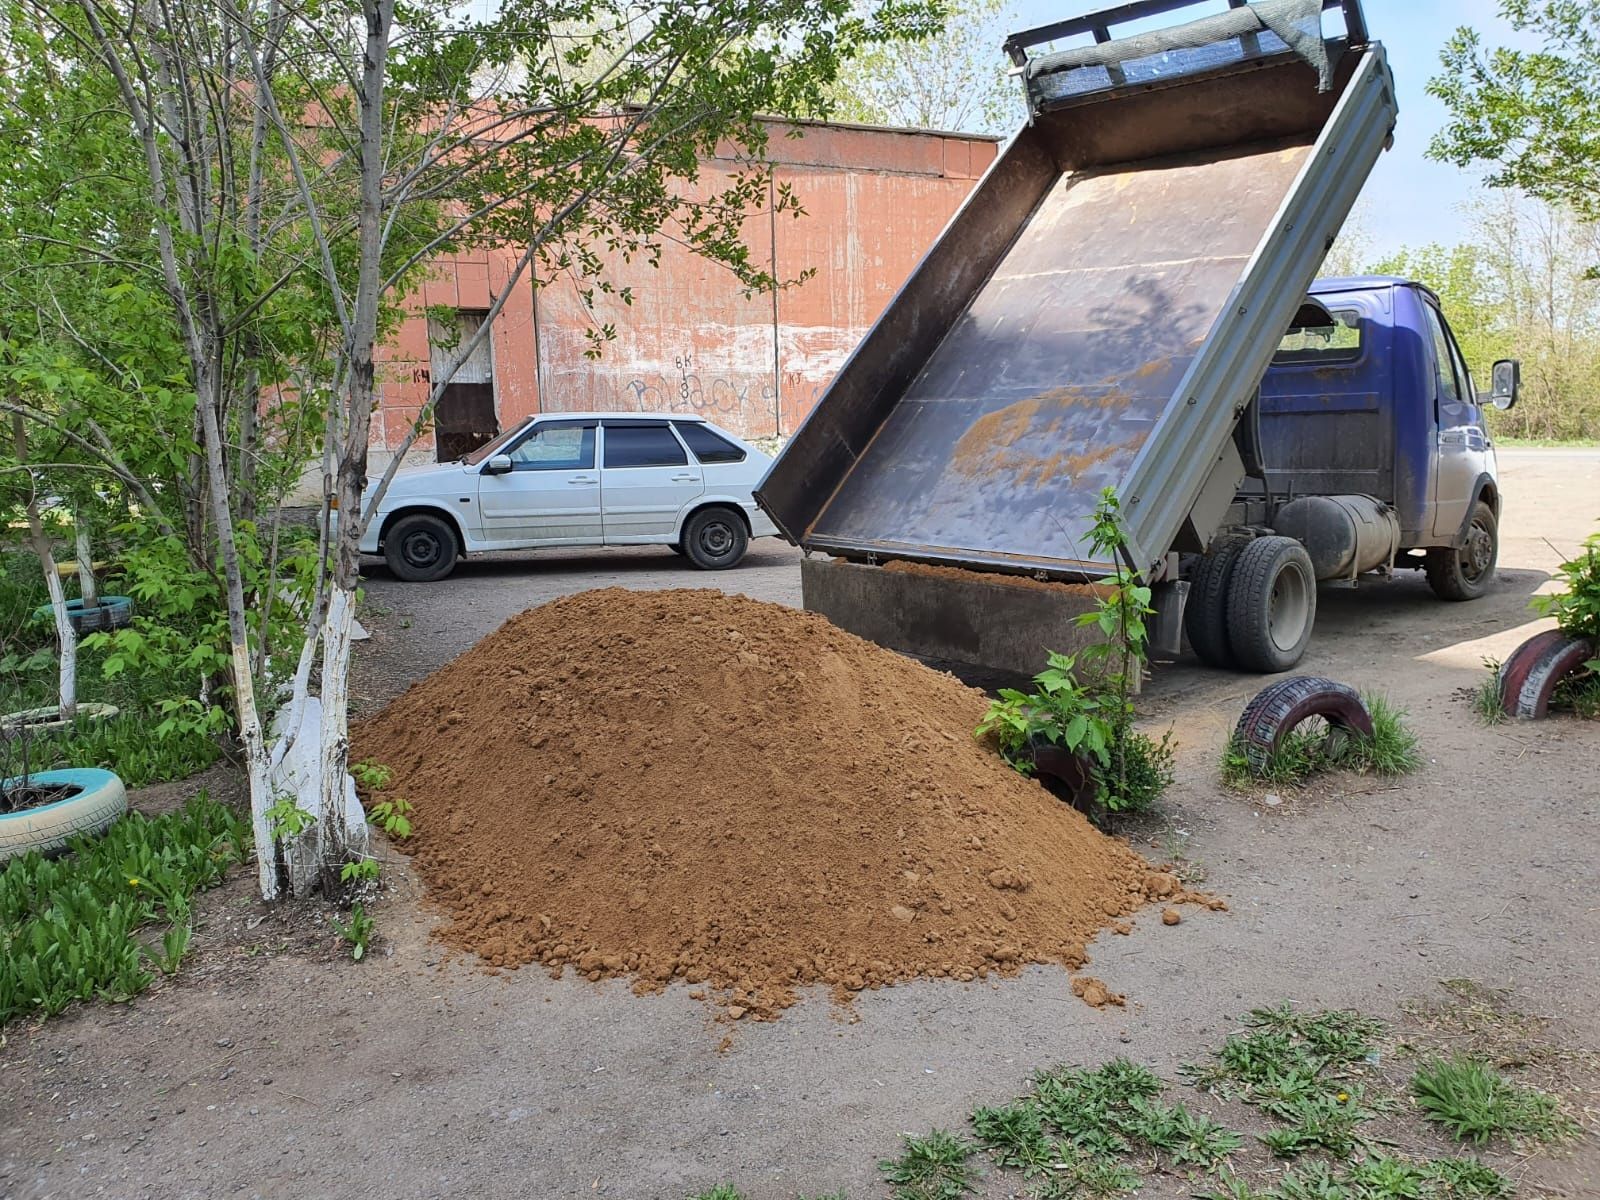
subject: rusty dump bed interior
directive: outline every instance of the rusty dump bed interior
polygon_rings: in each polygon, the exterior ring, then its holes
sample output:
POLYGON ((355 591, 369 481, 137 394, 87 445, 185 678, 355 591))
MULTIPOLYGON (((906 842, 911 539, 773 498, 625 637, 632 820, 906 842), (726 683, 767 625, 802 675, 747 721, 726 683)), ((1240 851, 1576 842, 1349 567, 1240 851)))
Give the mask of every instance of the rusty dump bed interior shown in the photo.
POLYGON ((1008 146, 844 368, 758 488, 758 499, 792 541, 859 562, 896 558, 1065 576, 1102 573, 1109 564, 1093 562, 1086 536, 1101 489, 1114 487, 1122 498, 1139 566, 1148 566, 1194 531, 1191 510, 1230 440, 1237 407, 1248 399, 1388 133, 1374 130, 1360 147, 1322 144, 1332 117, 1362 71, 1389 81, 1380 48, 1332 44, 1325 91, 1313 66, 1291 54, 1226 67, 1202 77, 1072 98, 1040 111, 1008 146), (1354 176, 1348 195, 1294 227, 1296 190, 1325 187, 1342 172, 1354 176))

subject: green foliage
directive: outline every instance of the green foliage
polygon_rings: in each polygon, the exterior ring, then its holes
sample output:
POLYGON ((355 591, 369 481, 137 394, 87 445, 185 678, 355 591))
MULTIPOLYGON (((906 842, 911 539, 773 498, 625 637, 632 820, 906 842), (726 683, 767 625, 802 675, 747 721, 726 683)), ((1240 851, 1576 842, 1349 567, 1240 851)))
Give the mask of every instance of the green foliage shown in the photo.
POLYGON ((358 786, 372 790, 381 790, 386 787, 392 777, 392 772, 387 766, 373 761, 364 761, 353 764, 350 768, 350 773, 358 786))
POLYGON ((342 865, 340 872, 340 882, 346 884, 355 884, 376 881, 381 875, 381 864, 374 858, 363 858, 350 861, 342 865))
POLYGON ((312 826, 314 820, 311 814, 298 806, 292 797, 282 796, 266 809, 265 815, 268 826, 275 841, 281 841, 299 836, 312 826))
MULTIPOLYGON (((1554 618, 1562 631, 1570 636, 1591 638, 1600 643, 1600 533, 1595 533, 1585 540, 1583 554, 1561 564, 1557 573, 1565 588, 1553 594, 1533 596, 1529 606, 1543 616, 1554 618)), ((1590 670, 1600 671, 1600 665, 1591 665, 1590 670)))
POLYGON ((350 947, 352 960, 358 962, 364 958, 375 930, 375 922, 365 911, 361 904, 352 905, 348 921, 332 920, 332 926, 338 934, 350 947))
POLYGON ((906 1136, 900 1157, 881 1161, 878 1165, 886 1181, 893 1185, 893 1200, 954 1200, 974 1190, 975 1177, 968 1163, 975 1147, 966 1140, 942 1130, 935 1130, 923 1137, 906 1136))
POLYGON ((1004 0, 957 0, 948 4, 942 28, 922 38, 897 40, 870 46, 845 63, 830 90, 833 117, 840 120, 927 129, 956 130, 1004 135, 1013 132, 1024 118, 1020 84, 1007 74, 1010 63, 999 50, 1012 16, 1004 0))
POLYGON ((1373 736, 1368 738, 1342 730, 1328 729, 1320 724, 1299 727, 1286 734, 1263 770, 1255 767, 1236 738, 1231 738, 1222 755, 1221 772, 1224 783, 1235 790, 1251 790, 1263 784, 1284 786, 1301 783, 1310 776, 1326 770, 1343 769, 1386 777, 1397 777, 1414 771, 1422 763, 1416 735, 1405 723, 1406 712, 1381 695, 1369 692, 1362 697, 1373 722, 1373 736))
POLYGON ((1576 1125, 1562 1112, 1557 1098, 1536 1088, 1513 1083, 1484 1063, 1463 1055, 1448 1059, 1435 1058, 1421 1066, 1412 1080, 1412 1093, 1423 1114, 1459 1140, 1480 1145, 1497 1136, 1542 1142, 1561 1141, 1576 1135, 1576 1125))
POLYGON ((168 974, 176 971, 189 946, 190 896, 221 881, 230 865, 245 861, 251 846, 248 822, 201 794, 181 811, 151 818, 131 812, 101 836, 75 839, 67 855, 51 860, 34 853, 13 860, 0 871, 0 1024, 34 1012, 54 1016, 73 1002, 97 998, 124 1000, 147 988, 153 978, 146 963, 168 974), (163 927, 152 938, 150 927, 163 927))
POLYGON ((369 812, 369 818, 380 826, 389 837, 402 840, 410 836, 413 829, 409 814, 414 810, 410 802, 400 797, 376 803, 369 812))
MULTIPOLYGON (((214 763, 221 753, 214 738, 192 732, 154 731, 137 712, 121 712, 115 717, 104 720, 81 719, 71 727, 29 737, 27 750, 30 769, 36 771, 64 767, 102 767, 116 773, 126 786, 137 787, 186 778, 214 763)), ((12 768, 21 758, 21 747, 14 744, 5 749, 12 768)))
MULTIPOLYGON (((1031 744, 1042 740, 1084 757, 1091 767, 1098 813, 1134 813, 1149 810, 1174 779, 1172 732, 1168 731, 1158 741, 1134 728, 1133 689, 1147 659, 1148 635, 1145 618, 1153 613, 1150 589, 1131 571, 1120 565, 1115 574, 1100 581, 1100 594, 1094 609, 1075 618, 1079 627, 1095 627, 1105 640, 1085 647, 1077 656, 1049 652, 1046 669, 1034 677, 1034 692, 1002 688, 975 731, 979 738, 993 734, 1002 755, 1021 773, 1032 771, 1031 744), (1095 669, 1080 679, 1080 661, 1095 669)), ((1126 543, 1120 524, 1120 506, 1113 489, 1103 490, 1090 534, 1095 555, 1120 564, 1126 543)))

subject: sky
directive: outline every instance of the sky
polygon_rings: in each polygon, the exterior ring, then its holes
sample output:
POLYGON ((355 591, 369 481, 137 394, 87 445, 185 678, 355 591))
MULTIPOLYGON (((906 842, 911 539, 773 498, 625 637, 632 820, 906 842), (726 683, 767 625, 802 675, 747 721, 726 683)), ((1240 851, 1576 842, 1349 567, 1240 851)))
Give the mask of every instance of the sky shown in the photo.
MULTIPOLYGON (((1481 188, 1481 173, 1427 160, 1427 144, 1446 119, 1443 104, 1424 93, 1427 81, 1440 70, 1439 52, 1456 27, 1469 24, 1482 34, 1486 45, 1531 46, 1498 17, 1499 0, 1366 0, 1363 6, 1371 36, 1384 44, 1395 79, 1399 111, 1394 147, 1379 160, 1357 209, 1373 258, 1383 257, 1402 246, 1459 242, 1469 230, 1463 207, 1481 188)), ((1113 6, 1114 0, 1015 0, 1018 28, 1027 28, 1113 6)), ((1211 9, 1196 7, 1191 15, 1203 16, 1211 9)))

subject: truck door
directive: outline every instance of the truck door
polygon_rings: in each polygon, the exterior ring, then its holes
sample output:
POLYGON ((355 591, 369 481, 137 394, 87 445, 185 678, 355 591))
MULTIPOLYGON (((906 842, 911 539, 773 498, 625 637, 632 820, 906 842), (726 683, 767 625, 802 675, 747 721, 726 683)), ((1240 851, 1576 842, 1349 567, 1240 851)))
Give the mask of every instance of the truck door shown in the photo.
POLYGON ((1437 457, 1434 478, 1434 502, 1433 541, 1435 545, 1451 544, 1460 533, 1476 496, 1478 482, 1487 468, 1489 445, 1470 377, 1442 314, 1430 301, 1423 304, 1430 333, 1435 369, 1435 415, 1437 423, 1437 457))

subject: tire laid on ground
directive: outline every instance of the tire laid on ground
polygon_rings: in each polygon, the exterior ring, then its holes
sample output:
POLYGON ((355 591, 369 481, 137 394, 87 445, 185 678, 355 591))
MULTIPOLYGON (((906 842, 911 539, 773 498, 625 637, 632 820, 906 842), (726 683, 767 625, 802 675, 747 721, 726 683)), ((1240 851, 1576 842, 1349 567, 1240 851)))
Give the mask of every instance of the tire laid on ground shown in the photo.
POLYGON ((1231 667, 1234 662, 1228 640, 1227 613, 1228 590, 1237 558, 1252 539, 1243 535, 1231 535, 1220 539, 1199 561, 1191 578, 1191 585, 1185 611, 1185 633, 1196 656, 1209 665, 1222 668, 1231 667))
MULTIPOLYGON (((36 850, 47 855, 59 852, 76 836, 101 832, 127 812, 126 792, 122 781, 110 771, 86 768, 39 772, 29 776, 30 785, 74 785, 80 790, 65 799, 38 807, 0 815, 0 863, 36 850)), ((6 780, 6 787, 15 786, 20 780, 6 780)))
POLYGON ((683 553, 696 567, 706 570, 720 570, 735 566, 745 556, 749 539, 742 515, 729 508, 718 506, 697 511, 685 525, 682 543, 683 553))
POLYGON ((1586 663, 1600 655, 1600 648, 1593 639, 1558 634, 1557 639, 1544 642, 1533 654, 1524 657, 1526 670, 1520 672, 1521 678, 1514 694, 1509 696, 1502 692, 1502 702, 1508 714, 1519 719, 1541 719, 1548 715, 1550 703, 1558 686, 1565 678, 1584 672, 1586 663))
POLYGON ((455 530, 442 518, 423 513, 416 513, 400 518, 386 532, 384 538, 384 555, 391 572, 399 579, 409 582, 432 582, 442 579, 451 573, 456 563, 459 551, 455 530))
POLYGON ((1311 717, 1321 717, 1329 726, 1370 738, 1374 734, 1371 716, 1357 692, 1347 685, 1323 677, 1294 676, 1268 685, 1249 702, 1236 724, 1235 742, 1257 774, 1265 773, 1285 736, 1311 717))
MULTIPOLYGON (((82 599, 67 600, 68 618, 75 632, 79 635, 123 628, 131 624, 133 613, 133 604, 130 597, 109 595, 100 597, 97 605, 86 607, 82 599)), ((35 620, 53 621, 52 605, 46 604, 34 609, 35 620)))
POLYGON ((1478 598, 1486 592, 1493 578, 1498 556, 1498 522, 1492 507, 1480 499, 1474 507, 1466 544, 1459 549, 1451 547, 1434 548, 1427 550, 1425 570, 1430 587, 1439 598, 1451 601, 1464 601, 1478 598))
POLYGON ((1545 652, 1567 640, 1567 636, 1555 628, 1532 636, 1517 647, 1500 665, 1497 672, 1497 687, 1502 710, 1507 715, 1514 715, 1518 697, 1531 671, 1545 652))
POLYGON ((1317 596, 1315 574, 1307 550, 1298 542, 1288 537, 1270 536, 1253 540, 1241 550, 1232 572, 1227 595, 1228 641, 1235 664, 1243 670, 1275 674, 1292 669, 1302 658, 1314 625, 1317 596))

